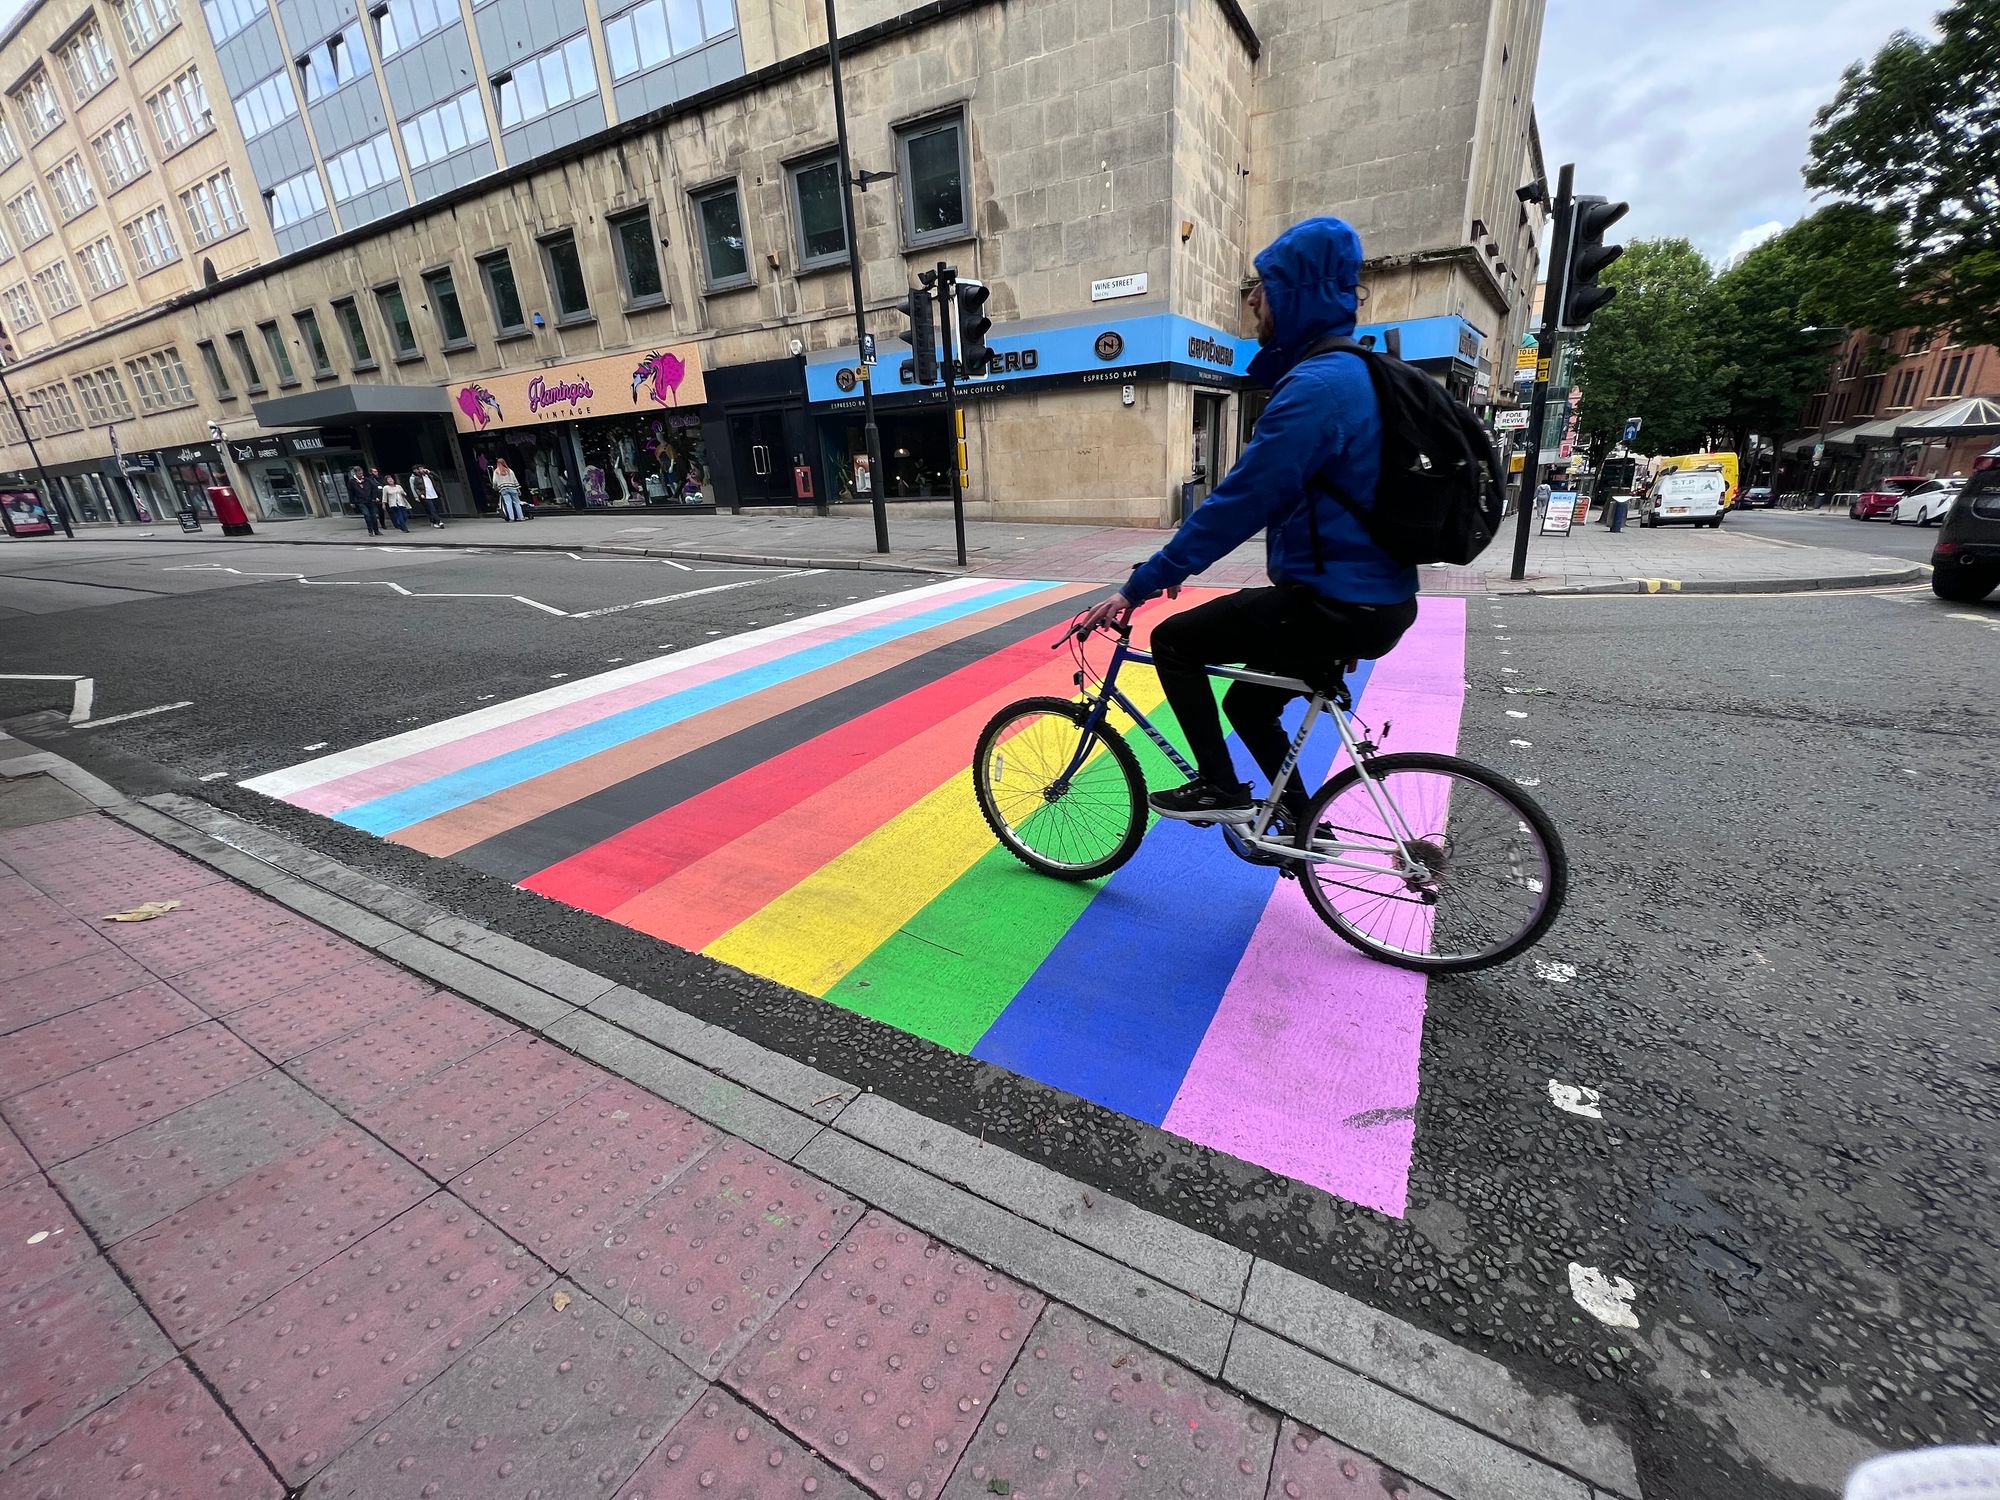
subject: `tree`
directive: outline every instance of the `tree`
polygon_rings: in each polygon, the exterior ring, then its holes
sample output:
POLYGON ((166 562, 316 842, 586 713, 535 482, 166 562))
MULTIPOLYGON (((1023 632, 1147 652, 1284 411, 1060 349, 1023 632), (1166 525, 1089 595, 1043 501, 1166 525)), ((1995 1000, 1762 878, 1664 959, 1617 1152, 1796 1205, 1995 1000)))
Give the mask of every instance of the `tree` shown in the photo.
POLYGON ((1591 447, 1594 463, 1621 437, 1625 419, 1638 415, 1644 424, 1635 450, 1651 455, 1697 451, 1721 407, 1714 384, 1710 333, 1712 273, 1708 264, 1687 239, 1636 241, 1600 277, 1601 284, 1619 286, 1619 296, 1596 314, 1582 346, 1577 381, 1583 393, 1578 410, 1579 433, 1591 447))
POLYGON ((1899 265, 1907 291, 1928 313, 1924 323, 1954 327, 1963 343, 2000 343, 2000 104, 2000 0, 1955 0, 1937 17, 1937 41, 1898 31, 1870 62, 1849 67, 1833 100, 1817 114, 1805 174, 1806 184, 1882 210, 1897 227, 1899 265))

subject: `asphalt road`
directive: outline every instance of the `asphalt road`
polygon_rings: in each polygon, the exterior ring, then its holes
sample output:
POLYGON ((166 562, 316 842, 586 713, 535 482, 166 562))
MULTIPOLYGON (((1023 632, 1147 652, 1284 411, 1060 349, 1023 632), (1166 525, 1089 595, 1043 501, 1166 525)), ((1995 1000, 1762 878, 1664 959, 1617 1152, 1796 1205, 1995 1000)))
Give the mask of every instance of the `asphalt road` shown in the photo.
POLYGON ((1726 523, 1731 530, 1778 542, 1876 554, 1907 561, 1928 562, 1937 537, 1937 528, 1895 524, 1886 520, 1863 522, 1848 519, 1844 512, 1824 513, 1765 510, 1747 511, 1733 511, 1726 523))
POLYGON ((1842 596, 1521 598, 1472 601, 1462 751, 1531 782, 1567 838, 1574 869, 1567 913, 1529 961, 1431 986, 1408 1217, 1389 1219, 479 875, 237 790, 234 780, 631 659, 917 583, 888 575, 684 574, 657 564, 250 548, 227 554, 238 574, 176 570, 207 559, 104 543, 108 558, 0 550, 0 612, 1 670, 91 674, 99 719, 173 701, 191 706, 87 729, 65 725, 61 685, 0 682, 0 720, 129 789, 188 791, 922 1110, 1250 1248, 1621 1412, 1639 1431, 1648 1496, 1831 1496, 1852 1463, 1875 1448, 1995 1438, 1987 1393, 1997 1388, 2000 1062, 1989 808, 2000 768, 2000 606, 1944 606, 1922 589, 1842 596), (1599 1324, 1572 1294, 1575 1266, 1632 1282, 1637 1331, 1599 1324), (1598 1091, 1601 1119, 1556 1109, 1551 1081, 1598 1091), (742 587, 601 614, 587 612, 730 583, 742 587))

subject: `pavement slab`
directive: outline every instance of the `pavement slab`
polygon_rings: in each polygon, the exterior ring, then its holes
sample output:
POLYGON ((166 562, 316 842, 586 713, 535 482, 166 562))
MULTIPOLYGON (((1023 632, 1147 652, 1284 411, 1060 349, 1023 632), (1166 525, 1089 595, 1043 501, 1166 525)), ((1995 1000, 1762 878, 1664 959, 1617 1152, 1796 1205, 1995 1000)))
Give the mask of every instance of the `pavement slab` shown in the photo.
MULTIPOLYGON (((366 950, 333 935, 305 929, 237 955, 179 973, 173 978, 174 987, 212 1016, 221 1017, 330 976, 371 958, 366 950)), ((389 966, 371 960, 385 970, 389 966)))
POLYGON ((1043 1310, 1044 1298, 931 1238, 879 1214, 869 1213, 729 1367, 724 1383, 807 1442, 875 1494, 907 1500, 936 1500, 1043 1310))
POLYGON ((10 1034, 0 1052, 0 1096, 10 1096, 51 1082, 203 1022, 205 1014, 163 983, 146 985, 10 1034))
POLYGON ((863 1493, 825 1461, 720 1387, 711 1389, 677 1425, 644 1465, 617 1492, 618 1500, 674 1500, 712 1492, 723 1497, 807 1497, 811 1500, 862 1500, 863 1493))
POLYGON ((71 920, 61 919, 28 927, 11 935, 0 949, 0 982, 10 986, 37 972, 101 954, 105 948, 105 942, 89 929, 71 920))
MULTIPOLYGON (((310 941, 317 933, 279 906, 233 885, 221 884, 191 893, 178 908, 152 920, 133 923, 102 923, 108 939, 162 978, 172 978, 191 970, 213 967, 227 959, 276 944, 310 941)), ((122 905, 112 904, 106 910, 117 911, 152 897, 140 896, 122 905)))
POLYGON ((437 992, 425 1000, 288 1061, 285 1069, 338 1107, 356 1110, 399 1088, 412 1084, 483 1048, 516 1033, 515 1028, 454 996, 437 992))
POLYGON ((836 1189, 742 1141, 728 1138, 579 1261, 572 1272, 577 1282, 686 1363, 713 1379, 768 1319, 778 1313, 861 1213, 860 1205, 836 1189))
MULTIPOLYGON (((384 962, 365 960, 224 1016, 225 1025, 273 1062, 282 1064, 318 1047, 345 1039, 373 1022, 416 1007, 437 991, 432 985, 384 962)), ((182 976, 175 984, 183 985, 189 976, 182 976)))
POLYGON ((11 1129, 0 1121, 0 1185, 10 1185, 37 1170, 32 1157, 11 1129))
POLYGON ((188 1355, 288 1484, 301 1483, 520 1309, 546 1280, 533 1258, 448 1194, 439 1192, 191 1349, 188 1355))
POLYGON ((1444 1500, 1437 1493, 1289 1418, 1283 1424, 1272 1465, 1267 1500, 1444 1500))
POLYGON ((54 1186, 36 1172, 0 1191, 0 1268, 0 1301, 7 1302, 93 1260, 97 1254, 88 1234, 54 1186))
POLYGON ((0 1032, 13 1032, 153 982, 153 976, 139 963, 108 944, 100 942, 86 955, 0 984, 0 1032))

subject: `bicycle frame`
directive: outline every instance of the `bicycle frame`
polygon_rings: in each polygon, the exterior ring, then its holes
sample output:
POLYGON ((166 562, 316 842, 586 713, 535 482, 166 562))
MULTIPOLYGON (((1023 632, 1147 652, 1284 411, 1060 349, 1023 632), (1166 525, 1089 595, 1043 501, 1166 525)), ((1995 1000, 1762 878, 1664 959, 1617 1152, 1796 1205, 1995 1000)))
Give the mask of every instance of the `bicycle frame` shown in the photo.
MULTIPOLYGON (((1304 744, 1331 700, 1301 680, 1237 667, 1208 666, 1210 677, 1293 691, 1306 698, 1307 708, 1278 774, 1247 830, 1224 823, 1225 836, 1239 852, 1252 851, 1293 862, 1321 864, 1377 875, 1392 873, 1407 880, 1427 878, 1428 868, 1412 856, 1409 846, 1416 841, 1404 818, 1369 770, 1367 754, 1355 737, 1347 714, 1336 709, 1331 715, 1346 752, 1388 833, 1399 864, 1393 872, 1341 856, 1364 851, 1387 852, 1383 844, 1336 842, 1328 849, 1306 849, 1267 837, 1282 794, 1294 775, 1304 744)), ((1155 665, 1152 653, 1131 646, 1129 631, 1120 630, 1097 695, 1085 697, 1091 708, 1075 754, 1055 784, 1064 785, 1082 768, 1092 731, 1102 728, 1110 705, 1118 706, 1185 777, 1192 779, 1199 773, 1116 683, 1124 664, 1155 665)))

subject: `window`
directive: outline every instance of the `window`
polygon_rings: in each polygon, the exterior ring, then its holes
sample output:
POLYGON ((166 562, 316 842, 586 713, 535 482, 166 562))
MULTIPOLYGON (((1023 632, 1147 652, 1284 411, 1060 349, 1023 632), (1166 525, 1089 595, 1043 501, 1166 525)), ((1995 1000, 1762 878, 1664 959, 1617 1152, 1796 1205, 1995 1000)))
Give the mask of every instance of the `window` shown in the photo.
POLYGON ((219 45, 243 30, 267 11, 267 0, 203 0, 202 9, 215 44, 219 45))
POLYGON ((647 0, 605 24, 604 30, 612 77, 620 80, 650 69, 736 29, 733 0, 647 0))
POLYGON ((148 49, 163 34, 177 23, 179 18, 176 0, 114 0, 114 6, 127 42, 129 54, 135 58, 148 49))
POLYGON ((380 53, 385 59, 449 25, 459 21, 460 13, 457 0, 388 0, 386 7, 377 12, 377 34, 380 53))
POLYGON ((132 418, 133 412, 125 385, 114 365, 100 370, 78 374, 74 379, 76 394, 82 399, 87 421, 93 425, 132 418))
POLYGON ((585 320, 592 316, 587 289, 573 232, 565 232, 541 241, 546 276, 558 316, 558 325, 585 320))
POLYGON ((506 131, 598 92, 598 83, 588 35, 580 35, 557 47, 515 64, 511 70, 492 79, 500 127, 506 131))
POLYGON ((0 167, 9 166, 20 159, 21 151, 10 124, 5 114, 0 114, 0 167))
POLYGON ((436 318, 446 349, 468 345, 471 341, 451 269, 447 267, 424 273, 423 280, 432 313, 436 318))
POLYGON ((40 436, 79 430, 83 425, 68 389, 63 382, 28 391, 26 405, 29 409, 29 423, 31 431, 40 436))
POLYGON ((747 243, 743 227, 740 201, 736 185, 732 183, 697 195, 694 200, 703 251, 704 280, 710 289, 749 284, 750 276, 747 243))
POLYGON ((7 288, 0 296, 0 301, 5 303, 5 325, 8 329, 17 330, 38 326, 42 321, 38 308, 31 294, 28 284, 24 281, 7 288))
POLYGON ((327 202, 323 186, 317 170, 310 169, 278 184, 264 194, 274 230, 281 230, 326 211, 327 202))
MULTIPOLYGON (((177 347, 169 346, 163 349, 127 360, 125 368, 139 394, 141 411, 149 412, 194 405, 195 396, 177 347)), ((231 334, 230 338, 241 341, 241 334, 231 334)), ((203 345, 204 349, 212 355, 212 345, 203 345)), ((229 394, 225 384, 221 384, 222 394, 229 394)))
POLYGON ((369 58, 358 19, 326 39, 296 61, 299 79, 308 104, 329 94, 370 69, 369 58))
POLYGON ((245 334, 240 331, 231 331, 226 336, 226 341, 234 358, 246 381, 246 390, 253 395, 263 390, 264 386, 245 334))
POLYGON ((124 225, 124 234, 134 259, 142 274, 162 267, 175 261, 179 256, 166 210, 157 206, 124 225))
POLYGON ((898 131, 898 144, 906 242, 915 245, 963 236, 971 225, 965 190, 967 175, 963 123, 959 117, 953 116, 898 131))
POLYGON ((93 19, 86 22, 69 41, 58 49, 56 55, 70 84, 73 97, 79 105, 105 88, 116 75, 115 65, 100 28, 93 19))
POLYGON ((848 254, 838 157, 828 154, 789 168, 792 204, 799 237, 799 268, 810 269, 844 263, 848 254))
POLYGON ((31 141, 40 141, 62 122, 63 116, 53 85, 45 69, 37 69, 14 95, 26 123, 31 141))
POLYGON ((391 138, 386 131, 326 160, 326 173, 335 203, 346 202, 388 182, 400 181, 400 174, 391 138))
POLYGON ((502 337, 525 331, 526 323, 509 257, 505 250, 480 258, 479 264, 497 331, 502 337))
POLYGON ((170 80, 166 86, 148 98, 147 103, 163 148, 171 154, 213 129, 213 114, 197 68, 191 66, 170 80))
POLYGON ((223 399, 234 399, 234 393, 222 362, 214 344, 208 341, 202 341, 197 346, 210 379, 219 397, 223 399))
POLYGON ((298 111, 297 95, 290 78, 282 70, 271 75, 234 100, 235 111, 245 139, 254 139, 297 115, 298 111))
POLYGON ((1953 355, 1950 359, 1940 361, 1931 392, 1933 398, 1949 395, 1951 383, 1956 376, 1962 356, 1953 355))
POLYGON ((147 157, 133 117, 127 115, 94 139, 93 144, 108 186, 114 192, 143 175, 148 168, 147 157))
POLYGON ((664 291, 649 211, 640 210, 611 221, 611 231, 627 308, 657 305, 664 301, 664 291))
POLYGON ((94 188, 79 156, 72 155, 56 165, 46 176, 60 215, 65 222, 73 219, 95 204, 94 188))
POLYGON ((282 334, 277 323, 272 321, 259 324, 258 328, 280 386, 298 384, 298 379, 282 334))
POLYGON ((1954 397, 1963 393, 1974 363, 1974 355, 1968 354, 1963 356, 1955 379, 1951 382, 1945 394, 1954 397))
POLYGON ((91 296, 98 296, 125 284, 125 277, 110 236, 104 236, 78 250, 77 259, 91 296))
POLYGON ((207 245, 246 226, 230 172, 225 170, 182 192, 180 198, 194 243, 197 247, 207 245))
POLYGON ((334 373, 329 351, 323 337, 315 311, 308 309, 294 314, 294 320, 311 361, 314 373, 320 377, 334 373))
POLYGON ((36 189, 31 186, 8 202, 8 210, 21 247, 25 248, 48 236, 51 230, 36 189))
POLYGON ((485 111, 475 88, 459 94, 401 124, 400 128, 405 154, 412 170, 445 158, 470 146, 485 142, 490 139, 485 111))
POLYGON ((394 349, 399 360, 415 356, 420 352, 400 283, 390 283, 375 290, 379 310, 390 332, 394 349))
POLYGON ((0 232, 0 263, 4 263, 14 258, 14 252, 11 245, 4 232, 0 232))
POLYGON ((354 299, 346 298, 334 302, 332 306, 349 347, 353 366, 357 370, 373 368, 375 362, 370 349, 358 307, 354 299))
POLYGON ((66 262, 58 259, 44 270, 35 273, 32 278, 52 316, 77 307, 80 301, 66 262))

